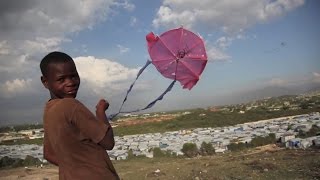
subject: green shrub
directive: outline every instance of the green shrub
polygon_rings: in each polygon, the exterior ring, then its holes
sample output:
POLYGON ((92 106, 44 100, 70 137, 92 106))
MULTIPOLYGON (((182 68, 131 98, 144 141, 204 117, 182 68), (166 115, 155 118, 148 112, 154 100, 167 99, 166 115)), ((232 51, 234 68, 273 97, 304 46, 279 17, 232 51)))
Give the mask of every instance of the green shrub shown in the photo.
POLYGON ((184 147, 180 150, 184 153, 185 156, 190 157, 196 157, 194 156, 198 155, 198 149, 196 144, 192 143, 186 143, 182 146, 184 147))
POLYGON ((253 138, 251 142, 249 143, 254 147, 261 146, 269 144, 272 144, 276 142, 275 134, 271 133, 268 136, 264 137, 259 137, 261 136, 253 138))
POLYGON ((227 146, 229 151, 238 151, 243 150, 247 148, 257 147, 260 146, 276 143, 276 138, 274 133, 270 133, 268 136, 264 137, 259 136, 252 139, 253 140, 249 143, 241 143, 243 142, 235 143, 231 143, 227 146))
POLYGON ((39 166, 42 162, 37 158, 35 158, 29 155, 27 155, 23 162, 23 165, 26 166, 38 165, 39 166))
POLYGON ((233 151, 240 151, 245 149, 251 146, 250 145, 250 144, 240 142, 238 143, 231 143, 227 146, 228 148, 228 150, 233 151))
POLYGON ((14 167, 31 166, 40 165, 41 163, 41 161, 37 158, 35 158, 31 156, 27 155, 25 159, 23 160, 24 159, 15 158, 11 158, 7 156, 1 158, 0 161, 0 168, 14 167))
POLYGON ((43 138, 38 138, 40 139, 20 139, 10 142, 1 142, 0 145, 14 145, 27 144, 31 144, 42 145, 43 143, 43 138))
POLYGON ((19 167, 23 167, 24 165, 24 160, 22 159, 16 159, 16 161, 10 166, 14 168, 19 167))
POLYGON ((1 158, 0 161, 0 168, 6 167, 10 167, 11 166, 16 162, 18 161, 18 159, 7 157, 9 156, 5 156, 1 158))
POLYGON ((154 148, 153 151, 153 157, 157 158, 158 157, 165 157, 165 152, 164 152, 159 148, 154 148))
POLYGON ((133 159, 137 159, 146 158, 146 156, 144 155, 137 155, 139 156, 134 155, 132 150, 130 149, 128 152, 128 158, 126 159, 130 160, 133 159))
POLYGON ((153 153, 153 157, 156 158, 171 157, 175 157, 177 156, 176 153, 174 153, 170 151, 164 151, 159 148, 160 147, 156 147, 152 149, 153 153))
POLYGON ((203 155, 213 155, 215 152, 214 147, 213 149, 212 143, 208 143, 204 142, 201 144, 200 150, 200 154, 203 155))
POLYGON ((307 132, 304 132, 300 130, 297 136, 300 138, 306 138, 314 136, 317 136, 318 135, 320 131, 320 127, 316 126, 317 125, 312 125, 311 129, 307 132))

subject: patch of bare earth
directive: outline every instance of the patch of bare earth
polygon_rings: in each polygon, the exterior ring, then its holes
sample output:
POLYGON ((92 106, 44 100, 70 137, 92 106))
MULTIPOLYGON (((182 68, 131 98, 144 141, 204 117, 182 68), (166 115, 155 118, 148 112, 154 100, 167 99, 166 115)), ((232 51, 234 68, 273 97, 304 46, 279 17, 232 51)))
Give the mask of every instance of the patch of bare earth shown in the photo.
POLYGON ((58 172, 58 168, 55 166, 51 165, 47 165, 42 168, 38 167, 25 167, 9 169, 4 169, 0 170, 0 179, 3 180, 58 180, 59 178, 58 172))
POLYGON ((124 126, 137 125, 146 123, 159 122, 172 120, 177 116, 169 115, 167 116, 156 117, 140 118, 126 118, 125 120, 118 122, 114 123, 118 126, 124 126))

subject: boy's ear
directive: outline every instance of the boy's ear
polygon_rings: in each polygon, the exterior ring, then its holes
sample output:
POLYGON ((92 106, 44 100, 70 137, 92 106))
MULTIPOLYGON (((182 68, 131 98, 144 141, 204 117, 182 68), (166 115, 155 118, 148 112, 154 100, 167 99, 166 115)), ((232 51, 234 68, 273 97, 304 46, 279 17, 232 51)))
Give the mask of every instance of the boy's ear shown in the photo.
POLYGON ((44 86, 44 87, 48 89, 48 82, 46 77, 42 76, 41 77, 41 81, 44 86))

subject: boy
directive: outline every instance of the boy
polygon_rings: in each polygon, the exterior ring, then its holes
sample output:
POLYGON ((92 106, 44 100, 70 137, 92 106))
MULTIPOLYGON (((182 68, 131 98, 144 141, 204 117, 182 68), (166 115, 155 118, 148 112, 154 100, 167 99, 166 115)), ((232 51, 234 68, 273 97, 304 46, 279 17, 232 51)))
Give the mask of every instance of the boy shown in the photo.
POLYGON ((43 58, 40 64, 40 68, 42 73, 41 79, 42 83, 50 92, 51 98, 47 103, 44 110, 43 122, 44 126, 44 158, 55 165, 59 166, 59 180, 96 180, 119 179, 119 178, 106 151, 114 148, 114 137, 112 128, 107 119, 105 112, 109 105, 108 101, 100 100, 96 106, 96 116, 93 115, 82 103, 75 99, 77 94, 80 83, 80 79, 73 59, 67 54, 60 52, 51 52, 43 58))

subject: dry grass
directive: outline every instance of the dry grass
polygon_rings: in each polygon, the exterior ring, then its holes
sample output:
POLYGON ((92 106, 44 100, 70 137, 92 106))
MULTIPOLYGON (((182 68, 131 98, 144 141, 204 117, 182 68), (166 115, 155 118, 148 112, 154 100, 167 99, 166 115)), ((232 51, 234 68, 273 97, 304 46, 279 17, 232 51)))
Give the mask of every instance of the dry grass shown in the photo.
MULTIPOLYGON (((189 159, 181 158, 156 158, 152 159, 144 158, 120 161, 115 161, 114 164, 121 178, 125 180, 158 179, 168 180, 169 179, 185 180, 200 179, 204 180, 237 179, 284 179, 320 179, 320 150, 309 149, 307 150, 290 150, 275 148, 268 146, 264 147, 235 153, 230 153, 189 159)), ((38 168, 31 168, 27 172, 24 168, 20 168, 0 171, 0 179, 23 179, 27 180, 36 179, 57 179, 57 168, 53 166, 48 166, 42 169, 38 168)))

